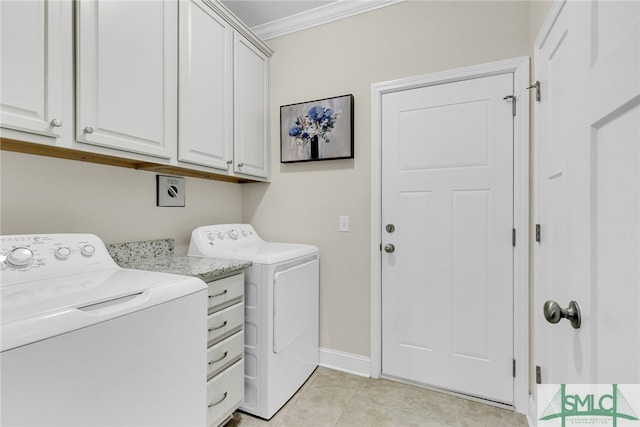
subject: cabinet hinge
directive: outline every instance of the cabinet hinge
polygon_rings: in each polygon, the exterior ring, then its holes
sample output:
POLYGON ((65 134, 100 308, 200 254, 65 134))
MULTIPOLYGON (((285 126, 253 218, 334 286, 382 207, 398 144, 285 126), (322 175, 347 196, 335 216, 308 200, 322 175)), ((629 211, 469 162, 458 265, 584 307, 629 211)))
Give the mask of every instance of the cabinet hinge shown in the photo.
POLYGON ((540 224, 536 224, 535 227, 535 241, 539 243, 541 242, 541 228, 540 224))
POLYGON ((514 95, 508 95, 503 98, 504 100, 511 99, 512 103, 512 114, 515 118, 516 114, 516 96, 514 95))
POLYGON ((536 380, 536 384, 542 384, 541 371, 541 370, 540 366, 536 366, 536 375, 535 373, 536 380))
POLYGON ((516 245, 516 230, 514 227, 512 230, 512 246, 515 247, 516 245))
POLYGON ((526 89, 535 89, 535 97, 537 102, 540 102, 541 100, 541 94, 540 83, 539 81, 536 81, 526 89))
POLYGON ((513 374, 513 378, 516 378, 516 361, 517 360, 513 359, 513 365, 512 370, 513 374))

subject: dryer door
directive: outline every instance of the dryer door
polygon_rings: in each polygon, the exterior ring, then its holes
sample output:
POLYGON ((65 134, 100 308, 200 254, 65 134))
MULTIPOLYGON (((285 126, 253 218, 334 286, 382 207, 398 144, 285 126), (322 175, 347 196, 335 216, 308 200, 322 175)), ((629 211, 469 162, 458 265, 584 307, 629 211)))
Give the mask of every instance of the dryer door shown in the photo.
POLYGON ((316 254, 299 262, 278 268, 274 275, 273 343, 273 353, 279 353, 285 351, 291 346, 296 346, 298 342, 309 342, 309 336, 313 334, 317 346, 319 306, 319 262, 316 254))

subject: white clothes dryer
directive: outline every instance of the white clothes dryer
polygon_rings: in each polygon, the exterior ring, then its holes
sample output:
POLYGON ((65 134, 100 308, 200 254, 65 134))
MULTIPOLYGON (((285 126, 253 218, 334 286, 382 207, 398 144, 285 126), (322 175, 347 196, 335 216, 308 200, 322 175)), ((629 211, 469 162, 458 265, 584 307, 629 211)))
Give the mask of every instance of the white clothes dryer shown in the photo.
POLYGON ((192 256, 250 260, 254 264, 245 271, 245 401, 239 409, 262 418, 270 419, 299 389, 318 366, 319 352, 319 252, 317 246, 302 244, 265 242, 249 224, 226 224, 199 227, 193 231, 188 254, 192 256))

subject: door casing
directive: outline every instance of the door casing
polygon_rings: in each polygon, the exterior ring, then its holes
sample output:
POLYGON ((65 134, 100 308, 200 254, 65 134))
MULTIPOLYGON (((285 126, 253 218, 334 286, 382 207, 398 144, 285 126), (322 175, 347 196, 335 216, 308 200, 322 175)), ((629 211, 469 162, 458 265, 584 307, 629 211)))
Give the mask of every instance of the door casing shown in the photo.
POLYGON ((530 372, 529 361, 529 245, 531 230, 529 222, 529 99, 529 57, 517 58, 374 84, 371 87, 371 241, 370 249, 371 281, 370 303, 371 319, 370 375, 374 378, 380 378, 382 367, 382 300, 381 296, 382 284, 381 278, 382 268, 380 245, 382 241, 382 190, 381 186, 382 168, 381 158, 382 140, 381 124, 382 120, 382 98, 384 94, 398 91, 483 77, 508 73, 514 73, 514 94, 517 104, 517 113, 514 119, 514 224, 516 231, 516 244, 514 251, 514 355, 516 362, 516 375, 514 379, 514 408, 518 413, 528 414, 530 372))

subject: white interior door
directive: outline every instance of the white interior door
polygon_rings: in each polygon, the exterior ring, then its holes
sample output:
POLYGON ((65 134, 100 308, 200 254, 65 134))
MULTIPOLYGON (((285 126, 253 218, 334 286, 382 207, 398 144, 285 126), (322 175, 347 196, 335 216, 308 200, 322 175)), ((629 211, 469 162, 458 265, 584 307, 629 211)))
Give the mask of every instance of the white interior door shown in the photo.
POLYGON ((540 224, 540 238, 536 246, 536 299, 534 315, 536 326, 536 364, 541 367, 542 383, 640 383, 640 223, 640 2, 583 1, 556 3, 551 13, 550 25, 542 30, 536 43, 536 77, 542 84, 542 100, 536 107, 537 176, 535 181, 538 199, 536 223, 540 224), (555 301, 564 309, 574 299, 581 309, 581 325, 576 330, 566 319, 551 325, 543 315, 545 301, 555 301))
POLYGON ((513 93, 513 73, 497 75, 384 94, 382 100, 382 222, 383 226, 382 285, 382 374, 507 403, 513 402, 513 126, 512 103, 503 97, 513 93), (394 224, 393 232, 386 229, 386 224, 394 224))

